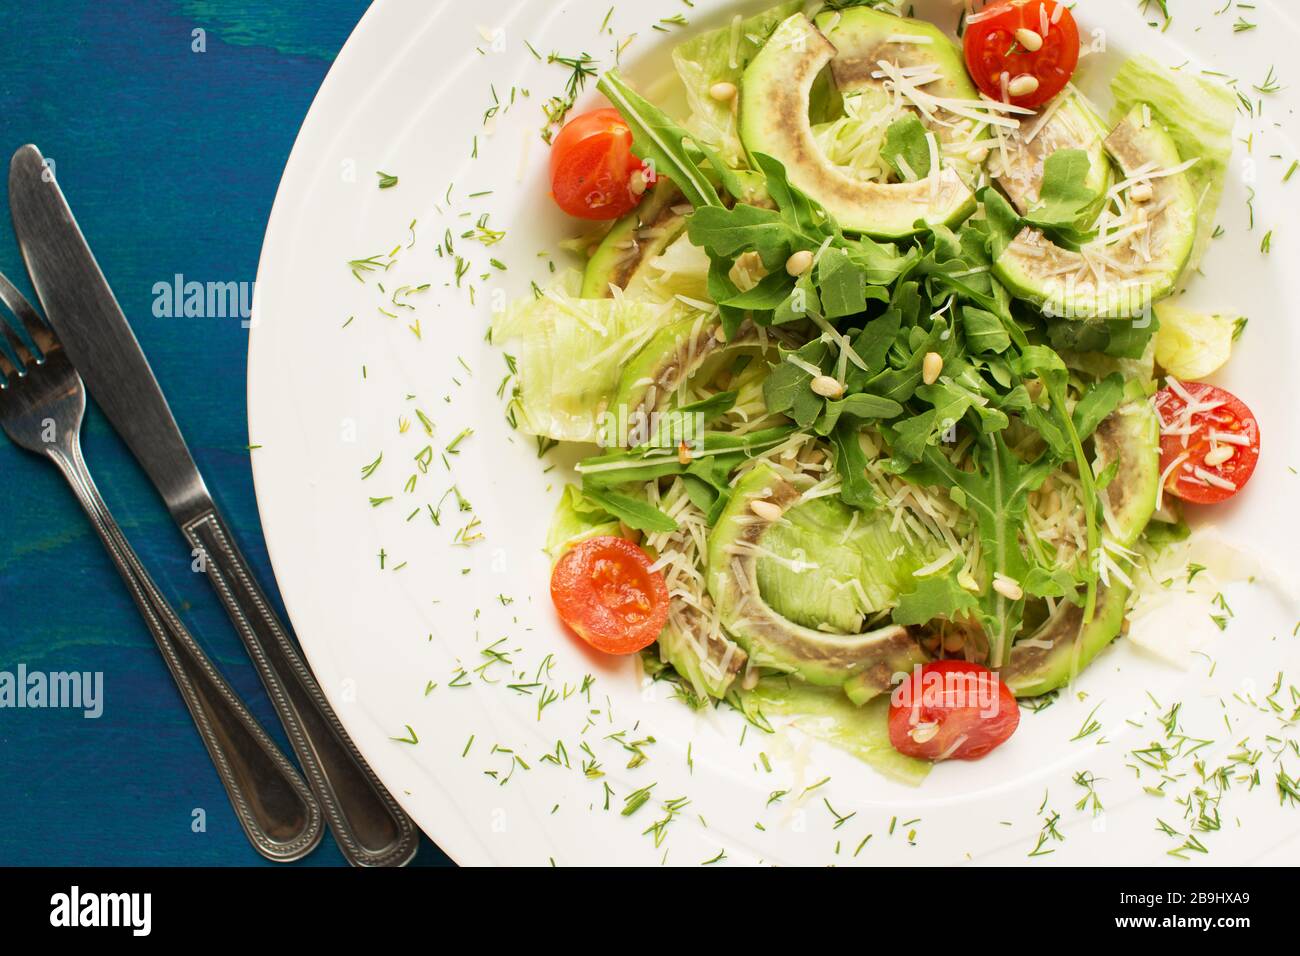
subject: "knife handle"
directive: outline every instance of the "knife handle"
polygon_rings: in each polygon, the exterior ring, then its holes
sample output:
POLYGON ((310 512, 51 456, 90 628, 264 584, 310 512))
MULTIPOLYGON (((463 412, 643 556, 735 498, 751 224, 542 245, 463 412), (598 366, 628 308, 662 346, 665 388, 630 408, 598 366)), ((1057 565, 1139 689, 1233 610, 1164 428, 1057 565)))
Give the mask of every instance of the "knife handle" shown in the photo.
POLYGON ((183 525, 183 533, 204 558, 205 571, 255 665, 344 856, 355 866, 403 866, 418 849, 419 833, 364 760, 343 727, 247 565, 221 515, 213 508, 183 525))
POLYGON ((72 446, 55 449, 49 454, 72 488, 118 570, 157 645, 191 715, 248 839, 259 853, 275 862, 290 862, 306 856, 318 845, 323 834, 320 808, 301 777, 253 717, 185 627, 145 569, 95 487, 75 438, 72 446))

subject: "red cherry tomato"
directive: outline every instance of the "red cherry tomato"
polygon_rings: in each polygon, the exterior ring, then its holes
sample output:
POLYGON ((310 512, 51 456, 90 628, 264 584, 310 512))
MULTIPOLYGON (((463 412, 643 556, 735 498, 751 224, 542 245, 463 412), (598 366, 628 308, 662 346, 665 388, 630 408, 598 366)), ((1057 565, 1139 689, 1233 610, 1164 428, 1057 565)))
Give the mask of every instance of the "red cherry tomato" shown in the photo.
POLYGON ((651 562, 642 549, 626 539, 616 536, 598 536, 579 542, 563 554, 553 569, 551 581, 552 600, 562 620, 582 639, 599 650, 613 654, 634 653, 654 642, 663 628, 669 609, 669 595, 662 574, 650 570, 651 562))
POLYGON ((642 161, 632 153, 632 133, 616 109, 606 108, 584 113, 570 120, 552 142, 550 164, 553 199, 566 213, 582 219, 603 220, 618 218, 637 206, 645 192, 646 178, 642 172, 635 184, 632 176, 642 170, 642 161))
POLYGON ((890 740, 895 749, 906 755, 930 760, 975 759, 983 756, 1007 740, 1019 725, 1019 709, 1013 694, 994 672, 980 665, 958 660, 945 660, 927 664, 907 677, 893 692, 888 722, 890 740))
POLYGON ((1078 28, 1069 10, 1053 0, 1005 0, 984 9, 967 21, 964 33, 964 52, 969 73, 980 90, 994 99, 1030 109, 1043 105, 1063 89, 1076 69, 1080 48, 1078 28), (1005 83, 1014 87, 1014 81, 1021 77, 1033 77, 1038 85, 1031 92, 1015 95, 1005 92, 1005 83), (1031 31, 1038 40, 1027 36, 1017 39, 1017 30, 1031 31), (1035 41, 1041 43, 1037 50, 1029 49, 1035 41), (1030 39, 1028 46, 1021 39, 1030 39))
POLYGON ((1161 419, 1161 470, 1169 472, 1165 482, 1165 491, 1187 501, 1200 504, 1216 503, 1232 497, 1248 482, 1255 469, 1260 454, 1260 431, 1257 421, 1246 405, 1228 391, 1210 384, 1187 382, 1177 388, 1167 387, 1156 394, 1154 405, 1161 419), (1190 413, 1187 397, 1192 400, 1190 413))

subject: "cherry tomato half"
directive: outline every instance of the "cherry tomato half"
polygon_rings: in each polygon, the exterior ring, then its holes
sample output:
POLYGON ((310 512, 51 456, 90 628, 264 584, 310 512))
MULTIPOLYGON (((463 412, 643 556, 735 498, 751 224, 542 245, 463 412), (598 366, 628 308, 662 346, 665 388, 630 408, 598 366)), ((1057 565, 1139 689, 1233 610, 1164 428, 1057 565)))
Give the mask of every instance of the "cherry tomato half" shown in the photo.
POLYGON ((972 78, 981 91, 994 99, 1030 109, 1043 105, 1063 89, 1076 69, 1080 48, 1078 28, 1069 10, 1053 0, 1005 0, 986 8, 968 20, 963 37, 966 63, 972 78), (1016 79, 1031 77, 1038 82, 1032 90, 1016 95, 1016 79), (1012 92, 1004 92, 1004 73, 1006 83, 1012 92), (1018 36, 1020 30, 1028 31, 1018 36))
POLYGON ((888 721, 889 737, 894 748, 905 755, 931 760, 980 758, 1006 741, 1019 725, 1019 709, 1013 694, 994 672, 978 664, 956 660, 930 662, 910 675, 893 691, 888 721))
POLYGON ((633 137, 628 126, 615 109, 605 108, 584 113, 570 120, 552 142, 550 164, 553 199, 566 213, 582 219, 603 220, 618 218, 637 206, 644 194, 647 181, 642 170, 642 161, 632 153, 633 137))
POLYGON ((1154 405, 1161 419, 1161 470, 1169 473, 1165 481, 1165 491, 1187 501, 1200 504, 1217 503, 1232 497, 1248 482, 1255 469, 1260 454, 1260 433, 1257 421, 1246 405, 1228 391, 1206 383, 1182 382, 1180 388, 1192 401, 1192 413, 1187 415, 1188 401, 1175 388, 1167 387, 1156 394, 1154 405))
POLYGON ((560 617, 578 636, 597 649, 612 654, 629 654, 640 650, 656 640, 668 616, 669 596, 662 574, 650 570, 652 564, 643 549, 619 536, 597 536, 577 543, 561 556, 551 575, 551 597, 560 617))

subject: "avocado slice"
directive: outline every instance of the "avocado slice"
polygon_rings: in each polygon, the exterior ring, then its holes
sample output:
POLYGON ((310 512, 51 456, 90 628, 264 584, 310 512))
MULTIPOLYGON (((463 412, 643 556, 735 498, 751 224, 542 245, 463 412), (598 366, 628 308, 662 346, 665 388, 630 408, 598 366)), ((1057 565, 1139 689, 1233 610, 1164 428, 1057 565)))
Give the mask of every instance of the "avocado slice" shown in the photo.
MULTIPOLYGON (((838 52, 829 66, 836 85, 841 94, 869 90, 888 97, 883 78, 877 77, 882 60, 902 70, 930 70, 935 78, 923 84, 925 91, 937 98, 978 102, 981 94, 970 80, 961 47, 933 23, 896 15, 864 6, 818 14, 814 22, 838 52)), ((969 142, 977 124, 972 120, 940 106, 934 108, 932 117, 921 116, 922 121, 941 143, 969 142)))
POLYGON ((1095 473, 1100 474, 1114 463, 1117 470, 1108 485, 1100 492, 1107 526, 1116 542, 1126 548, 1134 544, 1154 514, 1160 475, 1160 425, 1158 414, 1147 400, 1124 402, 1101 422, 1093 436, 1095 455, 1093 466, 1095 473))
MULTIPOLYGON (((1111 277, 1111 266, 1102 278, 1095 277, 1081 253, 1058 246, 1033 227, 1025 227, 994 262, 993 273, 1014 295, 1040 307, 1046 314, 1070 318, 1131 318, 1144 314, 1155 301, 1171 293, 1191 253, 1197 222, 1197 199, 1185 171, 1149 179, 1150 197, 1146 203, 1131 204, 1149 212, 1146 248, 1149 258, 1131 247, 1127 239, 1110 248, 1109 257, 1121 265, 1123 274, 1111 277)), ((1105 139, 1106 149, 1128 180, 1178 167, 1182 161, 1172 138, 1142 104, 1135 106, 1105 139)))
POLYGON ((669 617, 658 639, 659 658, 673 667, 681 677, 689 682, 700 700, 710 698, 724 698, 747 661, 747 655, 739 646, 711 626, 705 614, 698 609, 674 598, 669 617))
MULTIPOLYGON (((863 633, 831 633, 790 620, 769 604, 762 591, 760 570, 773 526, 790 522, 797 509, 826 499, 817 499, 800 505, 801 491, 763 462, 741 478, 709 538, 707 586, 725 630, 750 654, 751 665, 796 674, 812 685, 839 686, 848 676, 858 675, 880 690, 888 689, 893 673, 909 670, 914 663, 924 660, 922 651, 904 627, 891 626, 863 633), (789 513, 773 522, 753 512, 750 503, 762 499, 789 513)), ((872 562, 892 573, 909 573, 898 560, 872 562)), ((800 569, 808 587, 817 588, 818 567, 800 569)))
POLYGON ((809 120, 809 94, 820 72, 836 58, 837 48, 800 12, 784 21, 744 71, 739 100, 741 140, 750 152, 767 154, 783 164, 790 183, 821 204, 843 229, 877 238, 897 239, 918 233, 917 220, 954 226, 975 212, 975 197, 954 170, 945 166, 924 179, 905 183, 868 182, 853 178, 830 162, 817 146, 809 120))
POLYGON ((701 315, 677 320, 659 330, 639 349, 620 374, 619 383, 608 408, 619 414, 626 413, 630 425, 648 419, 649 414, 666 407, 677 389, 697 374, 707 374, 727 358, 748 353, 759 354, 763 349, 756 329, 751 323, 745 322, 729 342, 720 341, 717 334, 720 324, 701 315))
POLYGON ((667 179, 661 178, 638 207, 617 221, 594 251, 585 268, 580 294, 582 298, 597 299, 611 297, 610 284, 625 288, 641 272, 649 261, 661 253, 685 228, 685 215, 674 210, 682 200, 681 192, 667 179))
POLYGON ((1082 149, 1087 155, 1091 166, 1084 184, 1097 199, 1090 218, 1095 218, 1113 182, 1112 167, 1105 148, 1107 129, 1102 120, 1083 97, 1068 88, 1043 107, 1038 115, 1021 118, 1020 130, 1005 136, 1005 149, 994 149, 989 161, 994 180, 1021 214, 1025 214, 1038 202, 1045 162, 1050 155, 1060 150, 1082 149))
MULTIPOLYGON (((873 76, 882 60, 904 69, 933 67, 941 77, 926 85, 927 91, 940 98, 978 100, 980 95, 968 76, 961 48, 934 24, 923 20, 902 17, 867 7, 853 7, 845 10, 823 12, 815 18, 816 25, 838 52, 830 67, 837 87, 843 92, 880 87, 883 81, 873 76), (917 37, 916 42, 905 42, 907 37, 917 37)), ((940 117, 945 119, 953 115, 944 113, 940 117)))
POLYGON ((1066 684, 1086 667, 1119 633, 1123 624, 1129 587, 1114 579, 1110 585, 1099 590, 1094 616, 1087 626, 1083 625, 1083 608, 1072 603, 1062 602, 1044 624, 1027 639, 1019 641, 1013 646, 1008 664, 1000 672, 1001 678, 1017 697, 1033 697, 1047 693, 1066 684))

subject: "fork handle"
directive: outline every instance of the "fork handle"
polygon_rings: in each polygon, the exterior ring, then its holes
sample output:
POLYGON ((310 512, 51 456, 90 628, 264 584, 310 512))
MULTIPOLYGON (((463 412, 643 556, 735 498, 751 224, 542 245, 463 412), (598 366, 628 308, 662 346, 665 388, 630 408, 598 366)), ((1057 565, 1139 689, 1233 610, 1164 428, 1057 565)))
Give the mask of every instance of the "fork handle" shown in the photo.
POLYGON ((256 721, 182 623, 142 565, 100 495, 84 463, 78 442, 53 450, 49 454, 65 476, 115 564, 175 680, 247 837, 258 852, 276 862, 292 862, 310 853, 320 842, 323 832, 320 809, 304 781, 256 721))
POLYGON ((357 750, 247 565, 220 513, 213 507, 181 526, 190 543, 204 554, 207 575, 254 662, 309 781, 344 856, 355 866, 404 866, 418 849, 419 833, 357 750))

